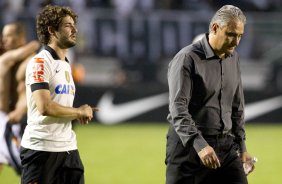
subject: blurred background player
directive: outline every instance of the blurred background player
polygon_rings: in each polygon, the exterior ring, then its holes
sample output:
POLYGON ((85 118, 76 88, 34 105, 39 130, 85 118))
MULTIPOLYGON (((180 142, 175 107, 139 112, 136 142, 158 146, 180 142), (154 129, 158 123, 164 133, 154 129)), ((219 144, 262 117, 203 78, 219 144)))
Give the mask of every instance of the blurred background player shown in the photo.
POLYGON ((25 87, 24 83, 25 81, 25 71, 27 60, 39 49, 40 45, 38 41, 32 41, 28 44, 27 41, 25 27, 21 22, 13 22, 5 25, 2 32, 1 47, 3 51, 0 57, 0 145, 1 143, 0 152, 0 171, 2 170, 3 164, 11 165, 19 175, 21 171, 19 155, 19 142, 24 128, 26 124, 25 116, 26 112, 25 87))

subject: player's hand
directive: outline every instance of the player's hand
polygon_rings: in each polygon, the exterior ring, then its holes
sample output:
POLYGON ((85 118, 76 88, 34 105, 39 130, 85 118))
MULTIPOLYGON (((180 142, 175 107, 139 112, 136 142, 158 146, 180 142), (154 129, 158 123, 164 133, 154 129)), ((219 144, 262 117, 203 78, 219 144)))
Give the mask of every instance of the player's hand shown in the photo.
POLYGON ((89 120, 90 122, 93 117, 93 111, 92 107, 86 104, 79 107, 79 113, 80 111, 78 119, 79 120, 81 124, 88 124, 89 120))
POLYGON ((79 118, 78 120, 80 124, 88 124, 90 122, 88 121, 92 121, 87 118, 79 118))
POLYGON ((94 112, 98 112, 99 110, 100 109, 96 107, 92 107, 92 111, 94 112))
POLYGON ((216 169, 220 167, 220 162, 214 150, 211 146, 208 145, 199 152, 198 153, 199 158, 200 156, 201 161, 203 164, 205 166, 212 169, 216 169))

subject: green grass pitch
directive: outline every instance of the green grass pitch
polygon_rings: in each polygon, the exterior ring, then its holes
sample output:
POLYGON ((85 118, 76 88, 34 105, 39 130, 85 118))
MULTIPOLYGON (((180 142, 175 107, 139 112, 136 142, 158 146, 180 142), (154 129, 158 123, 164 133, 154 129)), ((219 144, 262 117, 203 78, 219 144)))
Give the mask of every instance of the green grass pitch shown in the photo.
MULTIPOLYGON (((79 150, 85 167, 85 179, 87 184, 164 184, 165 180, 165 167, 164 163, 167 125, 166 123, 156 124, 129 123, 112 126, 107 126, 94 123, 86 126, 76 126, 79 150)), ((252 124, 246 126, 248 151, 259 159, 256 166, 255 172, 249 175, 249 184, 277 184, 281 183, 282 159, 281 155, 282 151, 282 125, 266 125, 252 124)), ((0 184, 18 184, 20 179, 9 167, 5 167, 0 175, 0 184)))

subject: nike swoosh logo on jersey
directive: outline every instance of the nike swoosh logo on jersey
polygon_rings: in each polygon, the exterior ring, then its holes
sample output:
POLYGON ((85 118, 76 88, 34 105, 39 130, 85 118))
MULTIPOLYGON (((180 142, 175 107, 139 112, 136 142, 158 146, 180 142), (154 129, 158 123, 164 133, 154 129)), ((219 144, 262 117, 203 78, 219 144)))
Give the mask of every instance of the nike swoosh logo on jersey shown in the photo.
MULTIPOLYGON (((108 124, 114 124, 121 123, 129 119, 145 113, 150 111, 168 104, 168 93, 164 93, 127 102, 119 104, 113 104, 113 93, 105 93, 100 100, 97 105, 100 110, 97 114, 97 118, 101 123, 108 124)), ((279 96, 245 105, 245 122, 255 118, 275 110, 282 107, 282 95, 279 96)))
POLYGON ((57 73, 59 73, 61 69, 57 70, 54 71, 57 73))

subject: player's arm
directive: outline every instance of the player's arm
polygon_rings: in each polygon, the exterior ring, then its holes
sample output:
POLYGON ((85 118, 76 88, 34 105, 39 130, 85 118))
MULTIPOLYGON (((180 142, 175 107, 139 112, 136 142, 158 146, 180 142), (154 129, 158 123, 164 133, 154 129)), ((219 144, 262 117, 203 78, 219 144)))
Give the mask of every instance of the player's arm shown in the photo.
POLYGON ((17 89, 18 93, 18 99, 16 104, 15 109, 8 114, 10 124, 11 123, 18 123, 27 111, 27 106, 26 97, 25 86, 24 81, 21 81, 18 85, 17 89))
POLYGON ((51 64, 47 61, 40 57, 36 57, 30 61, 30 65, 28 65, 26 72, 26 79, 27 87, 30 87, 32 92, 32 96, 35 102, 37 109, 41 115, 45 116, 49 116, 61 118, 75 119, 79 119, 81 123, 88 123, 92 119, 93 115, 92 108, 88 105, 83 105, 78 108, 64 106, 52 100, 51 95, 49 88, 49 82, 48 82, 51 77, 51 64))
POLYGON ((5 100, 4 94, 5 90, 5 84, 4 75, 1 75, 1 71, 2 71, 1 69, 2 67, 0 63, 0 111, 5 111, 6 109, 5 110, 5 105, 6 103, 4 102, 5 100))
POLYGON ((1 72, 7 72, 4 70, 9 70, 12 66, 18 62, 22 61, 32 54, 36 52, 39 49, 40 45, 38 41, 32 41, 28 43, 28 44, 17 49, 11 50, 4 53, 0 58, 0 64, 2 69, 1 72))
POLYGON ((53 101, 52 102, 50 91, 47 89, 41 89, 33 91, 33 97, 35 101, 37 108, 41 115, 46 116, 51 116, 55 117, 64 118, 75 119, 84 120, 83 124, 84 123, 88 123, 91 120, 93 116, 93 112, 91 107, 88 105, 83 105, 78 108, 69 107, 63 106, 53 101))
POLYGON ((31 56, 30 56, 22 63, 21 64, 16 73, 16 79, 18 83, 17 87, 17 91, 18 97, 15 107, 15 109, 8 114, 9 120, 10 121, 8 122, 15 123, 19 122, 26 112, 27 110, 26 94, 25 85, 25 72, 27 64, 30 59, 31 56))

